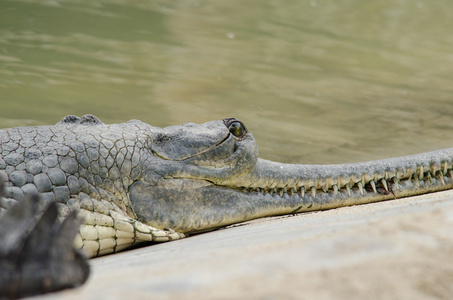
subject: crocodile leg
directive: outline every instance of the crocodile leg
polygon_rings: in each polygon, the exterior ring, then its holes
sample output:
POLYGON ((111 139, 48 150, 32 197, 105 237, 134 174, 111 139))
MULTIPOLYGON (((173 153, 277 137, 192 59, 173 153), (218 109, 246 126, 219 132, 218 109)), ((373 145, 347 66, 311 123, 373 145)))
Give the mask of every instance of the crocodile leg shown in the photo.
POLYGON ((45 210, 43 214, 39 216, 39 196, 35 194, 17 203, 4 215, 0 219, 0 268, 0 298, 13 299, 51 292, 79 286, 87 280, 89 273, 89 268, 86 256, 79 249, 75 249, 72 243, 77 232, 79 223, 75 212, 69 214, 61 224, 57 220, 57 207, 55 203, 50 204, 45 210))

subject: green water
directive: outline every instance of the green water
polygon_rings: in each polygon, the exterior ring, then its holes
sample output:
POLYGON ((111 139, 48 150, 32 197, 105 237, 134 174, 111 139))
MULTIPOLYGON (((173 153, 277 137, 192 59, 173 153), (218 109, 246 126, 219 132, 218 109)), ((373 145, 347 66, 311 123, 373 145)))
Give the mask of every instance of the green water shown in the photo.
POLYGON ((0 7, 0 127, 52 124, 68 114, 95 114, 107 123, 137 119, 159 126, 233 117, 243 120, 258 141, 261 157, 284 162, 319 163, 352 162, 423 152, 452 146, 453 83, 453 7, 448 0, 411 1, 407 0, 383 1, 344 0, 278 1, 210 1, 42 0, 2 1, 0 7))

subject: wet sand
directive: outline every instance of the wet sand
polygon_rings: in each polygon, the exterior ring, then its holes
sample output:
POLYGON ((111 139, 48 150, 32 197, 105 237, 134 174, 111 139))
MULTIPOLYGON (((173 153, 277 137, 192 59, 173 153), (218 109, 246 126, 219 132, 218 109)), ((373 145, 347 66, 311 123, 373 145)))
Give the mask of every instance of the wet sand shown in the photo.
POLYGON ((197 235, 178 241, 154 245, 91 260, 92 273, 87 283, 80 288, 38 297, 37 299, 255 299, 450 299, 453 294, 453 190, 385 202, 289 216, 260 219, 213 232, 197 235))

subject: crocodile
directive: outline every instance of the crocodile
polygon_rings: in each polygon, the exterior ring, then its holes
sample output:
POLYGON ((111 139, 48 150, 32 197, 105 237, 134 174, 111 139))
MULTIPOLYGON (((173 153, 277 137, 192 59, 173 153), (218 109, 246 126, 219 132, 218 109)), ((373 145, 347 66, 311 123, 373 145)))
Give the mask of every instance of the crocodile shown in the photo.
POLYGON ((30 194, 39 193, 44 208, 53 201, 57 203, 60 219, 75 211, 84 219, 74 243, 92 257, 116 252, 144 242, 161 242, 173 240, 257 218, 341 207, 387 200, 453 188, 453 148, 407 156, 366 162, 330 165, 284 164, 259 158, 257 145, 253 136, 242 122, 233 117, 201 124, 189 123, 161 128, 136 120, 120 124, 105 124, 93 115, 75 116, 69 115, 53 126, 19 127, 0 130, 0 180, 6 181, 5 196, 0 199, 0 214, 10 208, 12 204, 30 194))

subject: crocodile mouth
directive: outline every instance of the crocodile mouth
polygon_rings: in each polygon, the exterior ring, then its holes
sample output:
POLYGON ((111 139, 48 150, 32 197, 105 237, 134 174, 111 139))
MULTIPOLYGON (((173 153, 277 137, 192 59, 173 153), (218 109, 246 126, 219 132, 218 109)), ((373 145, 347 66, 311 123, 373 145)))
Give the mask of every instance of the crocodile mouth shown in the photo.
POLYGON ((248 197, 270 197, 276 199, 293 199, 293 201, 299 199, 301 205, 292 213, 296 213, 300 209, 309 210, 315 202, 321 205, 316 207, 316 209, 328 209, 323 205, 323 200, 328 199, 349 199, 369 197, 379 198, 381 200, 397 198, 398 192, 402 189, 407 190, 416 188, 420 190, 432 185, 433 181, 451 181, 451 177, 445 180, 443 176, 434 178, 430 177, 428 182, 421 180, 415 173, 414 176, 410 176, 405 178, 397 178, 395 177, 387 179, 383 178, 377 181, 371 180, 367 182, 363 179, 357 182, 351 179, 350 181, 342 185, 338 183, 330 185, 325 183, 321 186, 318 184, 297 185, 277 186, 277 182, 255 186, 240 185, 236 186, 235 185, 225 186, 225 188, 229 188, 243 194, 248 197))
MULTIPOLYGON (((354 203, 356 198, 361 198, 365 204, 369 199, 373 201, 398 198, 450 188, 453 184, 453 168, 450 151, 435 151, 418 155, 362 163, 338 165, 299 165, 281 164, 259 159, 253 172, 230 185, 230 187, 250 196, 271 196, 275 198, 295 198, 308 200, 308 202, 321 204, 315 209, 320 209, 324 206, 323 199, 329 199, 329 206, 337 206, 335 199, 342 202, 346 206, 349 198, 354 203)), ((309 209, 311 204, 304 208, 309 209)))

